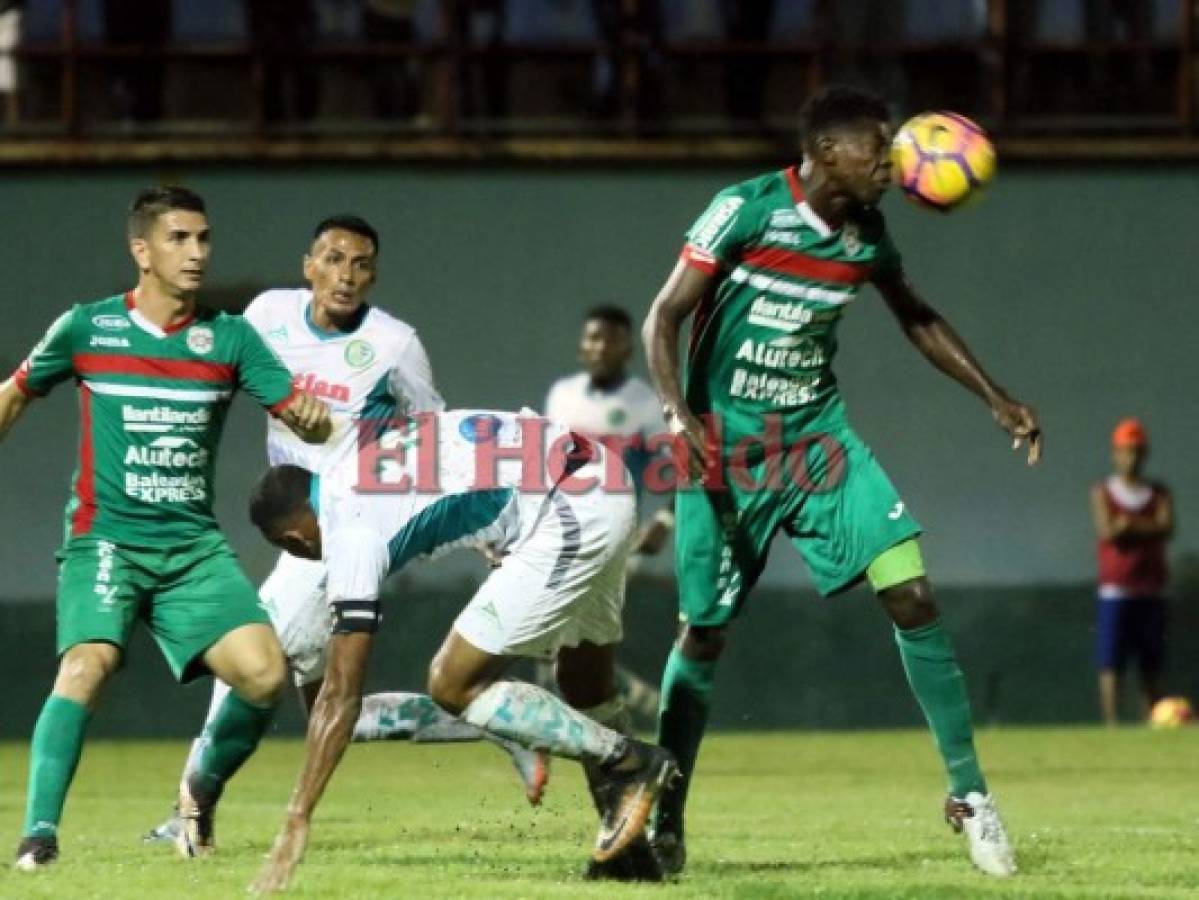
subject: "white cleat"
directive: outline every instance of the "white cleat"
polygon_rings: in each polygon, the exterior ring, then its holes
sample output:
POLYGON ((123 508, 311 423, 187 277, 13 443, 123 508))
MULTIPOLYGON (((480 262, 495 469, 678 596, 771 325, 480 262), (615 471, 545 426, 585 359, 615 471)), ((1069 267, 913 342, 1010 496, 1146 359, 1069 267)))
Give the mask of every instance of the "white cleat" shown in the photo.
POLYGON ((526 798, 530 805, 537 806, 541 804, 549 775, 549 755, 541 751, 528 749, 518 746, 507 748, 525 791, 526 798))
POLYGON ((1015 853, 992 796, 970 791, 964 799, 950 797, 946 802, 945 816, 948 823, 958 832, 964 831, 968 837, 971 861, 981 872, 998 877, 1009 877, 1017 872, 1015 853))

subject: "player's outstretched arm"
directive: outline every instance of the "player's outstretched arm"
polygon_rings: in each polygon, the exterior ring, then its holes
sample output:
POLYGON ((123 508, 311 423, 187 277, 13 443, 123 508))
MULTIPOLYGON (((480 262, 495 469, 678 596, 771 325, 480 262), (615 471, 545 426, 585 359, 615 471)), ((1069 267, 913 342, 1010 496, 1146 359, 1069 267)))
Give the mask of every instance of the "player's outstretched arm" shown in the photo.
POLYGON ((709 464, 704 428, 688 407, 684 397, 681 380, 678 344, 682 325, 715 288, 719 276, 704 272, 680 259, 652 304, 642 328, 642 338, 646 350, 650 374, 662 404, 667 427, 686 441, 690 455, 692 474, 698 477, 709 464))
POLYGON ((305 852, 312 814, 351 739, 354 725, 359 715, 366 665, 374 635, 370 632, 334 633, 329 645, 329 659, 323 685, 311 712, 307 731, 305 762, 295 790, 288 806, 284 825, 261 872, 250 888, 259 894, 285 890, 305 852))
POLYGON ((279 412, 279 418, 300 438, 307 443, 320 444, 327 441, 332 431, 332 423, 329 408, 325 403, 312 395, 302 391, 297 391, 287 406, 279 412))
POLYGON ((1040 459, 1042 448, 1042 435, 1037 415, 1032 408, 1012 398, 991 379, 963 341, 945 319, 918 295, 901 270, 874 282, 907 337, 932 364, 984 400, 989 406, 996 421, 1013 438, 1013 450, 1028 442, 1028 465, 1035 465, 1040 459))
POLYGON ((0 440, 4 439, 11 428, 24 412, 33 399, 31 396, 21 391, 16 382, 15 376, 6 380, 0 387, 0 440))

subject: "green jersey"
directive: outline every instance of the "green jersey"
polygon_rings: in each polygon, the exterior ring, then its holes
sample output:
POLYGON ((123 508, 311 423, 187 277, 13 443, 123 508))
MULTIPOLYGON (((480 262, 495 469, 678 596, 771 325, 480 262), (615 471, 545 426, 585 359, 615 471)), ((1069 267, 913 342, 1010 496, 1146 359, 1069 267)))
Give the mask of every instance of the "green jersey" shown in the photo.
POLYGON ((781 414, 787 435, 804 433, 838 395, 831 365, 837 347, 836 328, 845 309, 866 280, 900 270, 900 256, 887 235, 881 214, 875 209, 863 210, 834 232, 806 203, 797 170, 791 168, 737 184, 718 193, 709 207, 687 233, 682 259, 703 271, 723 276, 716 293, 695 314, 685 373, 686 400, 693 412, 719 414, 727 435, 760 434, 762 414, 781 414))
POLYGON ((41 396, 69 376, 77 380, 80 406, 80 439, 77 465, 67 510, 68 538, 90 533, 123 546, 162 547, 193 540, 218 528, 212 510, 216 453, 231 397, 239 387, 274 413, 288 404, 293 392, 291 374, 243 318, 201 308, 189 319, 164 329, 150 322, 134 307, 132 295, 121 295, 77 306, 59 317, 16 373, 16 385, 29 396, 41 396))

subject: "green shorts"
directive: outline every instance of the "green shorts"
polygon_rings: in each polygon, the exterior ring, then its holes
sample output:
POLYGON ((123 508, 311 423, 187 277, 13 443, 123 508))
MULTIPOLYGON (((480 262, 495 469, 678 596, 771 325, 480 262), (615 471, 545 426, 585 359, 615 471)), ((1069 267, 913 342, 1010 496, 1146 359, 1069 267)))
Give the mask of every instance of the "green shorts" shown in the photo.
POLYGON ((205 671, 201 656, 227 633, 249 623, 271 623, 253 587, 243 572, 236 557, 221 533, 211 533, 179 549, 163 550, 127 547, 90 535, 71 539, 60 552, 57 599, 57 648, 60 656, 76 644, 95 641, 107 642, 124 649, 135 620, 140 618, 147 624, 178 681, 189 682, 205 671))
POLYGON ((788 534, 804 560, 819 592, 827 597, 854 585, 879 555, 922 531, 871 451, 842 418, 829 427, 811 433, 784 454, 746 464, 727 454, 722 462, 723 489, 681 489, 676 496, 676 560, 680 592, 680 619, 688 624, 712 626, 726 625, 736 614, 764 568, 772 540, 780 529, 788 534))

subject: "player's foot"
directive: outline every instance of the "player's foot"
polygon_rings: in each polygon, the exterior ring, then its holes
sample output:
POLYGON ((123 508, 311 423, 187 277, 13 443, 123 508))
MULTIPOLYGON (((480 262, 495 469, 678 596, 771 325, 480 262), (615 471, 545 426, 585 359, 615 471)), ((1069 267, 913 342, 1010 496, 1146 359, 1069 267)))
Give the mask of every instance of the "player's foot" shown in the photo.
POLYGON ((31 872, 45 868, 57 860, 59 854, 57 838, 53 837, 24 837, 18 848, 15 868, 20 871, 31 872))
POLYGON ((142 839, 143 843, 151 844, 164 843, 174 843, 179 835, 181 828, 179 812, 177 805, 166 820, 143 835, 142 839))
POLYGON ((604 862, 589 860, 583 877, 588 880, 659 882, 663 880, 663 874, 647 838, 643 834, 634 839, 624 852, 604 862))
POLYGON ((984 873, 995 876, 1004 877, 1014 875, 1017 870, 1015 854, 992 796, 970 791, 965 798, 948 797, 945 806, 945 819, 957 833, 965 831, 969 841, 970 855, 973 864, 984 873))
POLYGON ((649 840, 659 866, 665 876, 677 876, 683 871, 686 861, 686 853, 684 841, 678 834, 668 831, 656 831, 649 840))
POLYGON ((542 751, 528 749, 515 745, 509 752, 511 759, 524 787, 527 800, 533 806, 540 805, 549 776, 550 757, 542 751))
POLYGON ((666 749, 629 738, 624 752, 617 761, 603 765, 599 771, 614 799, 604 813, 592 857, 597 862, 604 862, 619 854, 639 835, 643 833, 646 821, 658 796, 663 789, 679 778, 679 770, 672 754, 666 749))
POLYGON ((181 783, 178 804, 179 830, 174 842, 179 854, 186 858, 211 855, 215 851, 214 822, 216 802, 197 795, 191 783, 191 779, 185 776, 181 783))

